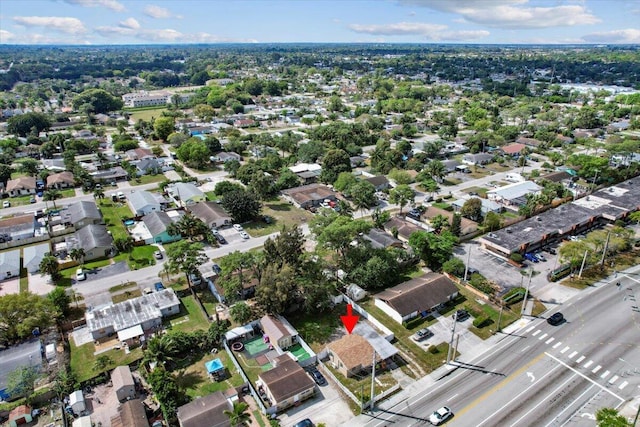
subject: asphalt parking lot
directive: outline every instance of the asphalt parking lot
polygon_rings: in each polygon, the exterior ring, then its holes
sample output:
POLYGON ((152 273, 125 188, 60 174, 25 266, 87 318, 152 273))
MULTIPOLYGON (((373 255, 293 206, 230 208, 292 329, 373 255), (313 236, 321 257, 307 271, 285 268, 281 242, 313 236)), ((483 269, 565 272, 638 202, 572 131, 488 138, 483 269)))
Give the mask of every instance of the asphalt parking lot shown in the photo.
POLYGON ((218 229, 218 233, 224 237, 228 244, 232 244, 240 242, 245 241, 240 235, 240 232, 231 227, 228 228, 218 229))

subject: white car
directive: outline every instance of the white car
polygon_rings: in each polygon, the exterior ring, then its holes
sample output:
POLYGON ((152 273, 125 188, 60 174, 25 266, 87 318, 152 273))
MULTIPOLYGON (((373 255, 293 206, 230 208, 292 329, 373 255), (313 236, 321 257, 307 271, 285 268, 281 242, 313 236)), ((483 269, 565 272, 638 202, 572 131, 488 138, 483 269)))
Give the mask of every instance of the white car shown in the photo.
POLYGON ((439 425, 443 423, 453 416, 452 411, 448 407, 444 406, 437 410, 432 413, 429 418, 430 423, 434 425, 439 425))
POLYGON ((86 274, 82 268, 76 270, 76 281, 83 281, 87 279, 86 274))
POLYGON ((239 224, 233 224, 233 228, 237 231, 243 231, 243 227, 239 224))
POLYGON ((11 205, 10 201, 3 201, 3 208, 7 208, 11 206, 11 205))
POLYGON ((244 239, 248 239, 250 238, 249 234, 244 231, 242 231, 241 233, 240 231, 240 236, 244 239))

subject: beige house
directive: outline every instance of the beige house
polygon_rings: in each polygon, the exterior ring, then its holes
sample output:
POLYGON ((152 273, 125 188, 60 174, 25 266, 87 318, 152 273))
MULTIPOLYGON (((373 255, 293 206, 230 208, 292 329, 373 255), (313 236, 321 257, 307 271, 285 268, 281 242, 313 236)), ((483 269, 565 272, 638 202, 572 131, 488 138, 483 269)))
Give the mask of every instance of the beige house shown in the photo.
POLYGON ((258 386, 258 390, 266 404, 267 408, 271 408, 272 411, 279 412, 307 399, 314 395, 315 387, 315 383, 309 375, 305 372, 303 368, 287 353, 277 357, 273 361, 273 368, 258 375, 258 379, 256 383, 258 386))
POLYGON ((214 202, 206 201, 202 201, 188 206, 188 210, 196 217, 202 220, 209 228, 217 228, 226 226, 230 226, 233 222, 232 218, 221 206, 214 202))
POLYGON ((111 372, 111 378, 113 389, 119 401, 123 401, 134 398, 136 393, 135 388, 135 384, 129 366, 118 366, 111 372))
POLYGON ((47 188, 60 189, 69 188, 75 186, 75 181, 73 173, 66 171, 61 172, 47 176, 46 183, 47 188))
POLYGON ((15 179, 7 180, 6 191, 11 197, 33 194, 37 193, 36 192, 36 179, 32 177, 23 176, 15 179))
POLYGON ((266 315, 261 318, 260 323, 265 336, 268 338, 270 344, 277 347, 282 350, 285 350, 295 344, 297 335, 297 331, 294 330, 286 325, 286 324, 276 317, 271 315, 266 315))
POLYGON ((144 403, 139 399, 135 399, 124 402, 119 406, 117 415, 111 416, 111 427, 149 427, 149 423, 147 418, 144 403))
POLYGON ((346 377, 350 377, 363 371, 367 371, 371 370, 373 359, 374 349, 364 337, 356 334, 348 334, 338 340, 331 343, 327 346, 328 354, 330 362, 340 373, 346 377))

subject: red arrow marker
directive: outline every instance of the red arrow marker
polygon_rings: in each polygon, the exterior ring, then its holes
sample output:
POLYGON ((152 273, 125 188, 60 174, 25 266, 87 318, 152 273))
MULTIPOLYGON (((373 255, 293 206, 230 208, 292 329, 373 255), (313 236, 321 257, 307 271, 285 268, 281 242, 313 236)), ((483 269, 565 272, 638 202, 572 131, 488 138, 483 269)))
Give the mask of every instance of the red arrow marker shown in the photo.
POLYGON ((348 303, 347 308, 347 315, 345 316, 340 316, 341 319, 349 335, 350 334, 351 334, 354 328, 358 321, 360 316, 352 314, 352 305, 348 303))

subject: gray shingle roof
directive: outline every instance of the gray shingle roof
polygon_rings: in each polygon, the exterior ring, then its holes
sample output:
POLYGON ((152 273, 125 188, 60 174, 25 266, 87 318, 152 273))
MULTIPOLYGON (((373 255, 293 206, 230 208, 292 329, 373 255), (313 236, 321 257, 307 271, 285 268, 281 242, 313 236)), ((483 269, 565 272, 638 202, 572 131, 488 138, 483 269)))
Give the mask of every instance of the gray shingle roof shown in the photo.
POLYGON ((111 246, 113 242, 112 236, 109 234, 105 225, 97 224, 90 224, 76 232, 75 235, 81 248, 86 250, 90 250, 94 248, 105 247, 111 246))
POLYGON ((428 273, 424 275, 410 280, 388 289, 375 295, 376 298, 385 302, 399 313, 403 317, 412 313, 428 310, 437 305, 448 301, 449 297, 459 291, 456 286, 450 279, 443 275, 438 273, 428 273))
POLYGON ((147 227, 152 236, 157 236, 165 231, 168 226, 173 222, 166 212, 158 211, 154 211, 144 216, 142 219, 147 227))
POLYGON ((80 201, 75 203, 68 206, 66 210, 62 212, 63 220, 64 222, 68 222, 74 224, 86 219, 94 219, 101 220, 102 216, 95 202, 91 201, 80 201))

